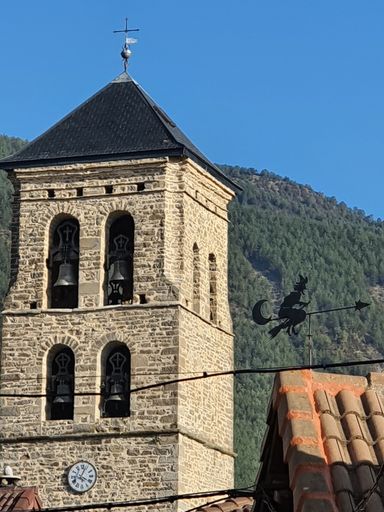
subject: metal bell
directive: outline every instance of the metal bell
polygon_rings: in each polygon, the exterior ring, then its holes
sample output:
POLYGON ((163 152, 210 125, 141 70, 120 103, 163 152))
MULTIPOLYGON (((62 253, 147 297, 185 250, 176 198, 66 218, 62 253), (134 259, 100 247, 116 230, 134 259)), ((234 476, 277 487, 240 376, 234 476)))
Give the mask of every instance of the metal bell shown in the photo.
POLYGON ((71 403, 74 401, 73 400, 70 387, 68 383, 64 382, 59 382, 58 387, 57 385, 56 395, 53 401, 54 404, 64 404, 71 403))
POLYGON ((124 396, 124 392, 123 385, 119 382, 112 384, 108 398, 107 397, 106 402, 110 402, 123 401, 125 400, 124 396))
POLYGON ((129 279, 129 275, 128 262, 125 260, 118 260, 114 262, 113 267, 113 271, 112 275, 110 279, 111 282, 118 282, 123 283, 128 281, 129 279))
POLYGON ((73 266, 71 263, 62 263, 59 268, 58 277, 56 281, 53 286, 55 287, 64 286, 76 286, 77 282, 73 266))

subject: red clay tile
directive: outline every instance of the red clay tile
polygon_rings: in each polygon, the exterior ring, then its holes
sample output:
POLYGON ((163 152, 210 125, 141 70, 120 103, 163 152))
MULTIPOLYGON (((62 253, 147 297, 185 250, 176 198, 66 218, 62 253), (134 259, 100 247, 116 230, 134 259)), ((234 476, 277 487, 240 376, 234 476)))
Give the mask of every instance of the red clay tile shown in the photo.
POLYGON ((283 424, 284 421, 293 417, 299 417, 306 418, 311 420, 313 416, 314 411, 311 403, 309 399, 308 393, 300 392, 289 391, 285 392, 280 392, 280 399, 278 409, 279 424, 283 424))
POLYGON ((343 491, 347 491, 353 494, 353 486, 351 481, 349 472, 347 468, 344 464, 334 464, 331 468, 332 479, 335 492, 336 493, 343 491))
POLYGON ((372 389, 368 389, 362 396, 362 400, 364 407, 366 415, 368 416, 372 414, 384 414, 384 410, 383 405, 380 400, 376 392, 372 389))
POLYGON ((253 499, 245 497, 238 498, 231 498, 215 504, 203 506, 197 509, 196 508, 196 512, 250 512, 253 504, 253 499))
POLYGON ((384 416, 378 414, 374 414, 368 419, 368 423, 372 437, 373 441, 377 441, 381 439, 384 439, 384 416))
POLYGON ((0 510, 8 512, 14 511, 15 512, 24 512, 39 511, 43 508, 37 492, 37 488, 33 487, 0 487, 0 510))
POLYGON ((314 496, 303 496, 301 502, 295 507, 295 511, 300 512, 338 512, 334 503, 329 497, 325 496, 320 496, 316 495, 314 496))
POLYGON ((322 436, 323 439, 328 438, 333 438, 341 440, 343 439, 343 431, 338 420, 337 422, 335 418, 332 414, 327 413, 323 413, 320 417, 322 436))
POLYGON ((332 494, 332 487, 329 476, 325 470, 325 467, 319 468, 305 467, 304 465, 296 475, 295 481, 293 483, 293 496, 296 503, 300 501, 302 495, 306 493, 321 493, 332 494))
POLYGON ((357 466, 355 470, 355 474, 356 474, 360 491, 363 494, 370 490, 374 484, 376 479, 376 474, 372 466, 366 464, 362 464, 357 466))
POLYGON ((355 501, 352 494, 351 493, 347 491, 342 491, 344 492, 337 493, 336 496, 336 501, 338 508, 339 512, 355 512, 355 501))
POLYGON ((368 463, 373 465, 377 462, 376 459, 373 448, 370 447, 365 440, 359 439, 354 439, 348 443, 348 450, 351 458, 354 464, 368 463))
POLYGON ((380 464, 384 463, 384 440, 382 439, 375 442, 374 447, 376 458, 379 464, 380 464))
POLYGON ((366 421, 361 419, 359 416, 354 413, 347 413, 343 418, 341 422, 345 435, 346 440, 350 440, 356 438, 365 440, 371 444, 372 442, 372 438, 367 425, 366 421))
POLYGON ((319 412, 327 412, 332 414, 337 419, 340 415, 339 409, 338 407, 335 396, 327 390, 314 390, 314 394, 316 409, 319 412))
POLYGON ((287 372, 282 372, 278 374, 278 380, 280 387, 291 387, 298 388, 296 387, 306 388, 307 384, 307 381, 303 372, 299 371, 285 371, 287 372))
POLYGON ((340 415, 344 415, 344 414, 353 412, 361 416, 365 415, 361 402, 351 391, 347 389, 342 389, 336 396, 336 400, 340 411, 340 415))
POLYGON ((328 462, 330 464, 343 463, 349 465, 351 464, 351 459, 346 444, 337 439, 331 438, 326 438, 324 441, 324 446, 325 452, 327 456, 328 462))
POLYGON ((367 382, 365 377, 348 375, 344 374, 337 374, 318 372, 312 372, 312 377, 314 384, 316 388, 322 386, 329 390, 333 390, 334 392, 338 392, 335 390, 347 389, 352 390, 358 394, 364 390, 367 386, 367 382))
POLYGON ((377 494, 378 493, 373 493, 369 499, 367 503, 365 508, 366 512, 384 512, 384 508, 382 500, 382 497, 377 494))
POLYGON ((384 373, 372 372, 367 375, 367 379, 369 383, 372 387, 384 388, 384 373))
POLYGON ((317 446, 319 441, 315 427, 312 421, 304 420, 298 418, 294 418, 289 421, 287 421, 282 425, 282 429, 279 433, 283 441, 283 448, 284 456, 287 457, 287 453, 291 446, 302 445, 317 446))
POLYGON ((284 461, 288 463, 289 469, 289 473, 290 481, 292 482, 296 472, 301 466, 306 466, 310 465, 315 466, 317 465, 324 466, 325 460, 322 452, 319 446, 297 445, 293 446, 289 452, 289 457, 284 461))

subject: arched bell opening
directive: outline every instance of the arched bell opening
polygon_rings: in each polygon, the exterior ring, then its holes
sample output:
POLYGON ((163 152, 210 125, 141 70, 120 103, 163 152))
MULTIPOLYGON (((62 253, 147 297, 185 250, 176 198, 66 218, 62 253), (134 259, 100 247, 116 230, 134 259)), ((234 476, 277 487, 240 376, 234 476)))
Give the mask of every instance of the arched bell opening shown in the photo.
POLYGON ((52 348, 48 356, 47 365, 47 390, 46 388, 47 399, 46 416, 48 420, 56 420, 73 419, 74 413, 75 365, 75 359, 74 354, 70 348, 62 345, 59 345, 52 348))
POLYGON ((107 234, 106 247, 107 252, 105 260, 105 304, 112 305, 122 304, 131 302, 133 297, 133 266, 134 244, 134 222, 132 216, 126 213, 120 214, 114 213, 107 223, 106 236, 107 234))
POLYGON ((48 280, 48 303, 50 308, 74 308, 78 307, 78 289, 79 267, 79 224, 76 218, 69 217, 59 219, 59 222, 52 226, 49 247, 49 256, 47 261, 49 277, 48 280))
POLYGON ((114 342, 105 347, 102 353, 102 367, 101 398, 100 408, 102 417, 126 417, 130 415, 130 384, 131 362, 130 352, 126 345, 118 342, 114 342))

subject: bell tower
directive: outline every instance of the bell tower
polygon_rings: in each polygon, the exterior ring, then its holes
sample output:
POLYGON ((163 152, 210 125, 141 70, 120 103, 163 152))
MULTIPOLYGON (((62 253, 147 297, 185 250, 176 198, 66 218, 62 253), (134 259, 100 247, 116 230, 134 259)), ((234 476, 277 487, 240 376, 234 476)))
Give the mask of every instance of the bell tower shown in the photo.
MULTIPOLYGON (((237 188, 191 142, 128 74, 124 73, 11 158, 0 161, 0 167, 7 170, 14 186, 11 284, 5 304, 1 348, 1 395, 0 459, 20 474, 22 485, 37 486, 45 507, 124 501, 233 487, 233 384, 230 376, 169 384, 165 381, 233 369, 233 335, 228 303, 227 268, 227 206, 237 188), (163 386, 140 390, 144 386, 163 382, 163 386)), ((191 508, 191 502, 162 504, 162 509, 176 511, 191 508)))

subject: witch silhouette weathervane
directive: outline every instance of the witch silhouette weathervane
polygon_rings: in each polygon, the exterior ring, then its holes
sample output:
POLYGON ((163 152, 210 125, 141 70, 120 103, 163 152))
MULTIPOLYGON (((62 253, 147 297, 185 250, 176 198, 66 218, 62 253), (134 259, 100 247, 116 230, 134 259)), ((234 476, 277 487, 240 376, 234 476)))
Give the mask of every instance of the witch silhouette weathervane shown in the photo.
POLYGON ((301 299, 305 292, 308 279, 299 274, 299 281, 295 283, 294 290, 285 297, 279 309, 278 315, 274 317, 265 318, 262 313, 262 307, 266 300, 260 300, 254 306, 252 312, 252 316, 255 323, 259 325, 264 325, 276 321, 281 323, 268 331, 272 340, 281 330, 286 330, 289 336, 298 334, 296 327, 304 322, 308 316, 309 322, 309 330, 308 337, 311 338, 310 322, 311 316, 331 312, 352 309, 359 311, 371 304, 357 300, 354 305, 334 308, 330 309, 306 312, 304 308, 308 306, 311 301, 305 302, 301 299))

